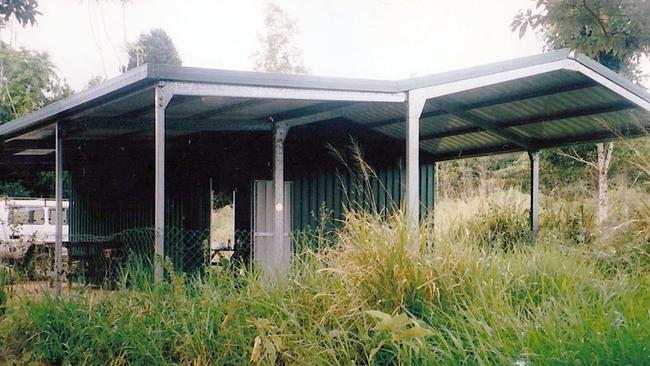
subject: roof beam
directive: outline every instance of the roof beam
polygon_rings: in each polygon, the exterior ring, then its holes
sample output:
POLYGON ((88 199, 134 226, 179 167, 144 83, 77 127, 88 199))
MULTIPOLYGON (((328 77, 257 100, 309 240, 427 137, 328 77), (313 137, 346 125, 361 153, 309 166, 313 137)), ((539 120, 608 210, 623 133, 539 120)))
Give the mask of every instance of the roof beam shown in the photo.
MULTIPOLYGON (((387 119, 385 120, 374 122, 363 124, 369 128, 375 128, 393 124, 401 123, 405 123, 403 116, 397 118, 387 119)), ((437 116, 447 115, 448 113, 442 110, 433 110, 435 111, 423 112, 420 118, 420 120, 437 116)))
POLYGON ((457 152, 450 152, 435 154, 433 154, 433 161, 439 161, 452 160, 472 157, 476 157, 496 154, 517 152, 524 151, 520 146, 512 144, 507 144, 505 145, 501 145, 477 148, 475 149, 462 150, 457 152))
POLYGON ((231 113, 238 110, 259 106, 272 103, 274 101, 271 99, 265 100, 253 99, 249 99, 233 104, 223 106, 219 107, 206 111, 191 115, 186 119, 193 122, 207 120, 216 115, 220 114, 231 113))
POLYGON ((253 86, 199 83, 189 82, 169 82, 164 85, 175 95, 202 96, 232 97, 266 99, 280 99, 336 101, 377 102, 390 102, 401 103, 405 101, 405 92, 378 92, 347 90, 272 87, 262 86, 253 86))
POLYGON ((328 105, 328 107, 322 106, 319 108, 315 108, 306 114, 292 118, 282 120, 278 120, 275 122, 281 123, 288 127, 292 127, 339 118, 345 117, 347 111, 354 106, 347 103, 343 103, 336 107, 332 108, 333 105, 328 105))
POLYGON ((538 149, 566 146, 589 142, 591 143, 609 141, 622 137, 647 136, 650 132, 650 124, 648 124, 622 130, 611 129, 609 130, 603 130, 581 136, 570 136, 539 141, 533 146, 538 149))
POLYGON ((470 123, 477 127, 502 137, 513 143, 522 147, 523 148, 528 149, 530 145, 529 139, 512 132, 501 127, 494 121, 491 121, 478 116, 471 112, 467 111, 467 108, 441 99, 435 99, 430 101, 432 103, 439 109, 445 111, 454 116, 470 123))
POLYGON ((572 52, 571 59, 567 60, 567 69, 576 71, 592 79, 596 82, 647 112, 650 112, 650 100, 647 99, 647 93, 641 88, 635 91, 632 83, 624 79, 612 71, 592 60, 588 60, 586 57, 579 55, 576 60, 576 55, 572 52), (604 71, 604 75, 590 68, 584 65, 583 62, 587 62, 604 71), (614 81, 618 79, 624 84, 628 84, 626 87, 614 81))
POLYGON ((436 133, 425 134, 420 136, 420 140, 423 141, 431 140, 435 140, 443 138, 479 132, 483 131, 483 129, 479 127, 473 126, 471 127, 467 127, 455 129, 453 130, 436 133))
POLYGON ((557 94, 581 90, 593 87, 598 85, 592 80, 587 80, 579 82, 571 84, 558 86, 550 88, 540 88, 525 92, 518 92, 480 102, 470 104, 466 105, 469 109, 473 109, 486 107, 490 107, 506 103, 517 102, 557 94))
POLYGON ((625 102, 615 102, 601 107, 589 109, 578 109, 560 112, 555 114, 540 115, 517 120, 504 121, 499 125, 505 128, 515 127, 552 121, 580 117, 585 117, 600 114, 614 112, 636 108, 629 103, 625 102))
POLYGON ((54 149, 54 141, 51 141, 51 139, 42 139, 40 140, 15 140, 6 142, 1 145, 0 150, 4 151, 8 151, 17 152, 29 149, 54 149))
POLYGON ((273 121, 284 121, 292 119, 299 118, 318 113, 325 112, 335 109, 340 111, 342 107, 347 107, 356 105, 350 102, 332 101, 334 102, 322 102, 317 104, 299 108, 290 110, 273 115, 272 114, 273 121))
MULTIPOLYGON (((603 113, 607 113, 630 109, 635 107, 627 103, 616 102, 602 107, 590 109, 578 109, 560 112, 555 114, 544 114, 515 120, 499 122, 497 125, 501 128, 508 128, 559 120, 578 117, 585 117, 603 113)), ((421 136, 421 140, 432 140, 472 133, 479 132, 483 129, 476 127, 467 127, 439 133, 433 133, 421 136)))
MULTIPOLYGON (((148 85, 129 92, 110 100, 102 101, 102 102, 78 112, 79 113, 72 113, 70 118, 79 118, 91 115, 96 112, 104 108, 108 105, 116 103, 127 100, 137 94, 151 90, 153 90, 152 86, 148 85)), ((147 108, 153 109, 153 106, 147 108)))
MULTIPOLYGON (((591 80, 584 81, 568 85, 562 85, 552 88, 541 88, 523 93, 514 93, 480 102, 464 105, 468 110, 487 107, 491 107, 502 104, 521 101, 567 92, 580 90, 596 86, 598 84, 591 80)), ((400 123, 404 122, 403 118, 395 118, 366 124, 369 128, 374 128, 392 124, 400 123)), ((440 110, 436 110, 423 113, 420 119, 424 119, 448 114, 444 111, 440 110)))
POLYGON ((474 77, 436 85, 420 88, 421 93, 428 99, 436 98, 497 84, 499 84, 514 80, 530 77, 564 69, 570 69, 574 61, 566 59, 509 70, 501 71, 474 77))

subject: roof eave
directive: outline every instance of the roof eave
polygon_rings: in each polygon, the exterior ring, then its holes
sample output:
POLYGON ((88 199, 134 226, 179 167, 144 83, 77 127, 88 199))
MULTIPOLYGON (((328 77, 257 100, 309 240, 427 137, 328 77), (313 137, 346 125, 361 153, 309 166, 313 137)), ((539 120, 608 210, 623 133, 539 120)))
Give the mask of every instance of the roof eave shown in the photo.
POLYGON ((139 86, 150 82, 148 66, 145 64, 107 81, 101 84, 75 94, 8 122, 4 124, 0 125, 0 135, 5 139, 21 133, 25 130, 37 128, 55 122, 59 119, 65 118, 75 112, 92 104, 97 104, 101 103, 103 99, 116 92, 126 92, 139 86))

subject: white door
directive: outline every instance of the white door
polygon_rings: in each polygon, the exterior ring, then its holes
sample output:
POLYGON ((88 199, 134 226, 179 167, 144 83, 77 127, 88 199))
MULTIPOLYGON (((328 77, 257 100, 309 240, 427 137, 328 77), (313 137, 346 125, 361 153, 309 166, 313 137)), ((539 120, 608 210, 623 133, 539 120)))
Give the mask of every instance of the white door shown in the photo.
MULTIPOLYGON (((273 215, 274 211, 273 196, 273 181, 267 180, 257 180, 253 182, 253 203, 252 212, 253 234, 253 247, 252 254, 255 261, 263 265, 271 265, 267 260, 271 258, 273 239, 273 215)), ((283 253, 291 253, 291 238, 290 234, 292 225, 292 182, 284 182, 284 218, 283 253)))

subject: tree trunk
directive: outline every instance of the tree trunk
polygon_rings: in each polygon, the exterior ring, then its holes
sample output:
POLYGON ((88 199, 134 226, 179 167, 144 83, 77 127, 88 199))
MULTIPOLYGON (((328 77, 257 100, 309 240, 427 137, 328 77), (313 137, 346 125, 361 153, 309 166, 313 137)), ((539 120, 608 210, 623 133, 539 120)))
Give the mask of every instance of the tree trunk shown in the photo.
POLYGON ((597 221, 599 226, 603 224, 607 220, 608 214, 608 174, 611 162, 612 155, 613 153, 614 143, 610 141, 605 148, 605 143, 596 143, 597 151, 598 185, 598 210, 597 221))

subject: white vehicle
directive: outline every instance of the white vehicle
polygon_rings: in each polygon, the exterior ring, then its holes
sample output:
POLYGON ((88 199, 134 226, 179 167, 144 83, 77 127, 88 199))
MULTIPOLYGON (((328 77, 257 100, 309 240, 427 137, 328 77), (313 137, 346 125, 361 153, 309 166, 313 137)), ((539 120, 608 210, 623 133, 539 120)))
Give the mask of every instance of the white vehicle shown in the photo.
MULTIPOLYGON (((28 261, 32 263, 31 269, 40 275, 48 275, 51 269, 55 239, 56 215, 55 200, 46 198, 14 198, 6 197, 0 199, 0 260, 16 264, 29 265, 28 261)), ((63 200, 63 242, 68 240, 67 210, 70 202, 63 200)), ((63 257, 67 258, 67 250, 63 247, 63 257)))

